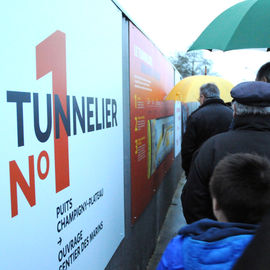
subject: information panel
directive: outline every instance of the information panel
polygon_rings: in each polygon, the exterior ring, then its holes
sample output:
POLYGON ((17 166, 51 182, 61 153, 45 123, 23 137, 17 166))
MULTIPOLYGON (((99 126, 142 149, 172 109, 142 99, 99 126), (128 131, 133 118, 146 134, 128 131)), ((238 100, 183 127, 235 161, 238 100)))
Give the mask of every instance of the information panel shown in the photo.
POLYGON ((1 125, 0 154, 1 226, 0 269, 11 270, 15 269, 24 270, 104 269, 120 243, 124 236, 123 150, 122 67, 122 14, 110 0, 73 1, 4 1, 1 6, 2 13, 0 18, 1 36, 0 52, 1 56, 0 71, 0 121, 1 125), (104 81, 104 65, 108 60, 114 66, 107 73, 104 81))
POLYGON ((130 22, 130 108, 131 152, 132 210, 132 222, 136 221, 150 201, 169 168, 172 164, 174 156, 174 134, 175 130, 174 115, 174 101, 163 101, 166 95, 170 92, 174 85, 174 70, 168 61, 152 43, 130 22))

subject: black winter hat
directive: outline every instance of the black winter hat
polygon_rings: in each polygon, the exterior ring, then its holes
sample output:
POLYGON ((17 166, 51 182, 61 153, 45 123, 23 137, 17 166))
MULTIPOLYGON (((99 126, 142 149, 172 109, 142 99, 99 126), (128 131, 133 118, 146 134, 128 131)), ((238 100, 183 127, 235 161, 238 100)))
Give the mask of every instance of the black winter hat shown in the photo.
POLYGON ((233 99, 233 101, 237 101, 239 103, 252 106, 266 107, 270 106, 270 83, 268 83, 260 81, 252 81, 250 82, 244 82, 237 85, 231 90, 231 95, 233 99))

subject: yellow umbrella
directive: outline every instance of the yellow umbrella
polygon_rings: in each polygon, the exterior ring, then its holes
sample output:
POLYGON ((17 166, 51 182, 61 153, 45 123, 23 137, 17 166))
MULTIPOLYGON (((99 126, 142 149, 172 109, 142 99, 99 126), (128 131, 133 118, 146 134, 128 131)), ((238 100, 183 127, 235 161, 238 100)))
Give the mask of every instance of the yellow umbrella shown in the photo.
POLYGON ((230 94, 230 90, 233 88, 233 84, 230 82, 222 78, 214 76, 202 75, 195 75, 197 76, 193 76, 187 77, 185 78, 175 85, 175 86, 171 91, 166 98, 166 100, 179 100, 183 102, 191 102, 198 101, 199 95, 199 90, 202 85, 206 83, 215 83, 218 87, 220 91, 220 96, 224 101, 225 102, 231 102, 232 98, 230 94))

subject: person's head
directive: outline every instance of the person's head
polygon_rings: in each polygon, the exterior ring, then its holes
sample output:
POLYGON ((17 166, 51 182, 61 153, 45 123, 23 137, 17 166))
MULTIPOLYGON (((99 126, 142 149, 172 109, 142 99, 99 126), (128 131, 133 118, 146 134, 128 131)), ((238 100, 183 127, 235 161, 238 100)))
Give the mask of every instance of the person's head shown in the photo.
POLYGON ((265 82, 257 81, 253 82, 247 82, 241 83, 235 86, 231 91, 231 95, 233 98, 232 105, 234 112, 234 116, 257 115, 270 115, 270 84, 265 82))
POLYGON ((210 191, 213 202, 213 211, 219 221, 224 221, 245 223, 256 224, 260 222, 265 212, 270 209, 270 161, 266 158, 254 154, 242 153, 238 153, 236 154, 231 154, 222 159, 215 168, 210 181, 210 191))
POLYGON ((268 62, 261 66, 261 67, 257 73, 256 77, 256 81, 261 81, 269 83, 270 81, 270 62, 268 62))
POLYGON ((216 98, 220 98, 220 92, 218 88, 215 84, 211 83, 206 83, 200 87, 200 96, 199 101, 201 105, 207 100, 210 99, 216 98))

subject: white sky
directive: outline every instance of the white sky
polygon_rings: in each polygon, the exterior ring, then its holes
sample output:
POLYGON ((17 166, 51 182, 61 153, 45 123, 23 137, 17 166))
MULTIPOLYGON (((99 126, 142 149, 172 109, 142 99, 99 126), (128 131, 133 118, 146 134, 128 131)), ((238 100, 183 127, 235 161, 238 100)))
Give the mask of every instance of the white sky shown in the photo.
MULTIPOLYGON (((236 0, 145 0, 116 0, 122 7, 136 24, 161 51, 166 57, 174 56, 177 51, 185 52, 207 26, 222 12, 233 5, 242 1, 236 0)), ((204 57, 212 60, 213 64, 212 71, 235 84, 243 81, 254 80, 258 69, 263 64, 270 61, 270 53, 256 49, 248 50, 237 50, 226 52, 219 51, 209 52, 204 50, 204 57)))

